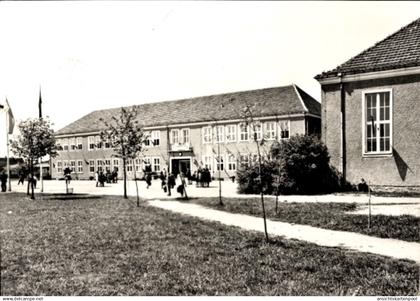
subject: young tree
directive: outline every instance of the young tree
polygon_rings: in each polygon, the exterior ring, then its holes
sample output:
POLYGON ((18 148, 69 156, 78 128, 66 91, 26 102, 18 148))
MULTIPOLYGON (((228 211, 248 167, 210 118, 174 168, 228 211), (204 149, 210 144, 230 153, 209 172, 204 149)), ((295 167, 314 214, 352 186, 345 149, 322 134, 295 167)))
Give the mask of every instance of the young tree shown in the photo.
MULTIPOLYGON (((124 196, 124 198, 127 198, 127 179, 126 168, 127 160, 134 159, 142 152, 144 143, 147 138, 142 128, 139 124, 137 119, 138 113, 136 105, 129 108, 121 108, 120 116, 112 116, 110 121, 107 121, 102 118, 100 120, 107 128, 100 133, 101 138, 104 142, 108 140, 111 148, 113 148, 115 153, 114 156, 122 159, 123 163, 124 196)), ((139 201, 137 201, 137 206, 139 206, 139 201)))
POLYGON ((42 157, 48 155, 51 157, 57 156, 57 148, 53 130, 51 127, 52 125, 48 119, 49 118, 37 118, 35 119, 28 119, 21 122, 18 126, 20 134, 16 139, 10 140, 12 152, 16 155, 24 159, 24 161, 31 175, 31 178, 28 184, 27 194, 29 195, 29 189, 31 186, 31 199, 35 199, 34 192, 34 162, 36 162, 42 157))
POLYGON ((254 141, 256 145, 257 149, 258 161, 258 171, 260 191, 262 210, 263 213, 264 227, 266 242, 269 242, 269 239, 267 229, 266 214, 265 210, 264 197, 263 185, 262 168, 262 158, 261 151, 260 147, 264 144, 264 140, 262 134, 262 125, 257 121, 255 120, 253 115, 252 106, 247 104, 243 111, 242 117, 245 123, 245 126, 249 126, 251 129, 252 141, 254 141), (258 132, 261 133, 260 139, 258 139, 258 132), (257 131, 257 127, 261 127, 259 131, 257 131))

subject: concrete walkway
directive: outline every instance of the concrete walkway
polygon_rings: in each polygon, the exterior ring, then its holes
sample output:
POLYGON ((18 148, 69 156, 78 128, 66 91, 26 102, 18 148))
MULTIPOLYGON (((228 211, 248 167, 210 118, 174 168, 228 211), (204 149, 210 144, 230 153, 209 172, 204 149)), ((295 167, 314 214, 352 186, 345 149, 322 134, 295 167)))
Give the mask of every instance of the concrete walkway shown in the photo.
MULTIPOLYGON (((401 240, 379 238, 350 232, 328 230, 310 226, 293 224, 275 221, 267 220, 268 235, 283 236, 290 239, 296 239, 311 242, 321 246, 334 247, 341 247, 362 252, 367 252, 392 257, 399 259, 410 259, 420 264, 420 243, 400 241, 401 240)), ((216 221, 226 225, 239 227, 243 229, 264 232, 263 222, 262 218, 239 214, 235 214, 207 208, 196 204, 190 204, 167 200, 167 201, 154 200, 149 202, 150 205, 175 212, 192 216, 198 217, 205 220, 216 221)))

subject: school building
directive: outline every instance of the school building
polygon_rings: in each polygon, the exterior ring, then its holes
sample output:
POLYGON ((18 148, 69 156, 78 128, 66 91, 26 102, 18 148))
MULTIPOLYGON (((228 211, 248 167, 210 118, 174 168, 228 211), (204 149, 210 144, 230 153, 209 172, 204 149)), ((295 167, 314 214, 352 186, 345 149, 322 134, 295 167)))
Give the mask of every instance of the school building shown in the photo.
MULTIPOLYGON (((145 144, 143 153, 136 160, 129 160, 126 167, 128 178, 140 177, 145 164, 150 164, 155 173, 165 169, 177 174, 181 171, 185 172, 189 169, 192 173, 200 167, 208 167, 215 178, 221 171, 221 177, 226 178, 234 176, 240 163, 245 163, 256 158, 257 150, 252 138, 253 134, 249 125, 245 124, 241 114, 246 106, 251 105, 254 118, 257 122, 256 131, 258 140, 264 137, 267 143, 263 145, 263 153, 267 155, 271 143, 276 140, 286 139, 295 134, 320 134, 321 120, 321 104, 294 84, 287 86, 207 96, 178 100, 143 104, 138 106, 138 120, 150 138, 145 144)), ((98 134, 104 127, 99 118, 109 120, 120 113, 120 108, 95 111, 64 127, 55 134, 61 148, 57 157, 52 159, 51 170, 53 178, 61 178, 65 167, 71 168, 73 178, 88 179, 98 170, 108 170, 119 169, 119 177, 121 177, 122 160, 114 157, 113 152, 108 143, 102 143, 98 134)))
POLYGON ((420 191, 420 60, 420 18, 411 23, 334 69, 315 76, 321 85, 322 93, 322 138, 329 150, 332 164, 338 168, 349 182, 358 183, 362 178, 377 189, 386 190, 420 191))

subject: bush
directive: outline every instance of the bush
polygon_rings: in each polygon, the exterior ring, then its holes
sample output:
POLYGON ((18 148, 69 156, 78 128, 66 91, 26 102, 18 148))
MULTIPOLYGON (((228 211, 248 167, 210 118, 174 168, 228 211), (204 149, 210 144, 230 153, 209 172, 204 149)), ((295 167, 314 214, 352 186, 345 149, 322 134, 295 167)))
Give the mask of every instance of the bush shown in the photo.
MULTIPOLYGON (((340 190, 340 186, 341 176, 334 168, 329 165, 329 155, 326 147, 316 136, 296 135, 288 139, 280 142, 276 142, 271 146, 270 153, 272 160, 265 161, 262 168, 263 178, 263 191, 267 194, 273 194, 277 193, 277 187, 280 194, 307 194, 328 193, 340 190)), ((248 168, 238 171, 239 193, 259 193, 258 165, 254 164, 248 168)))

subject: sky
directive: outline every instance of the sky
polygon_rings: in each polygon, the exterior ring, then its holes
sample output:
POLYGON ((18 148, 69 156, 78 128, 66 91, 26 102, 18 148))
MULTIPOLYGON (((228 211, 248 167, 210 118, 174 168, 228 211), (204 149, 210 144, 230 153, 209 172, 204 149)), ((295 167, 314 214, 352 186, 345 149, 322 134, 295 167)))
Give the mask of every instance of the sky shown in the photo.
MULTIPOLYGON (((313 78, 317 74, 334 68, 414 20, 420 17, 420 2, 335 2, 331 1, 313 2, 191 1, 185 2, 111 1, 17 2, 0 2, 0 104, 7 98, 17 123, 23 119, 38 117, 38 97, 41 88, 44 116, 49 116, 57 130, 95 110, 159 101, 295 84, 320 101, 320 84, 313 78)), ((5 114, 0 112, 0 157, 6 154, 5 114)))

